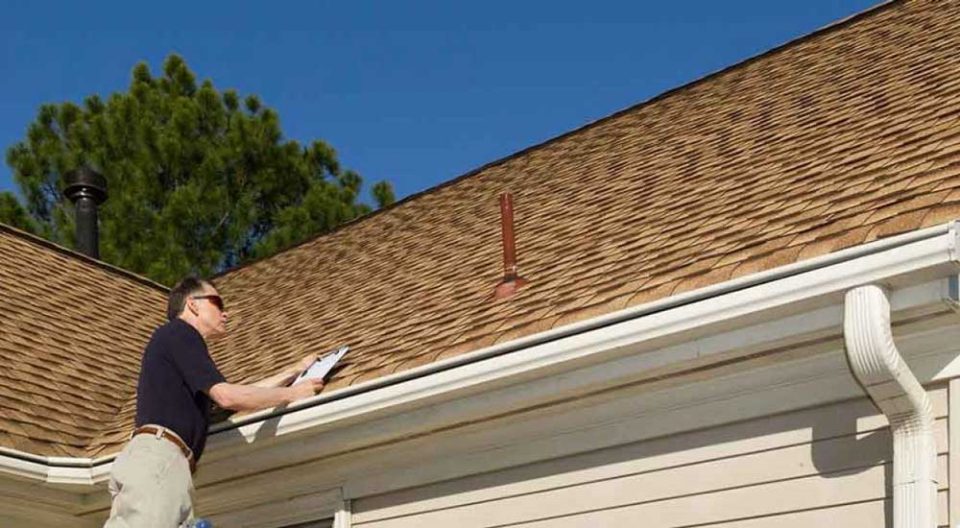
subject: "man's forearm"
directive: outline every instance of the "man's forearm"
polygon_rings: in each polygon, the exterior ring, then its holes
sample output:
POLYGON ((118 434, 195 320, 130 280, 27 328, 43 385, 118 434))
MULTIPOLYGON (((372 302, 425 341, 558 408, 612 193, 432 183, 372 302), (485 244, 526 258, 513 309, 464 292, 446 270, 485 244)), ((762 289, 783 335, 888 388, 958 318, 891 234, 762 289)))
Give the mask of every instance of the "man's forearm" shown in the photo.
POLYGON ((295 392, 289 387, 264 387, 253 385, 221 384, 223 387, 217 387, 219 393, 218 398, 223 401, 217 401, 221 406, 236 411, 251 411, 273 407, 291 402, 296 399, 295 392))
POLYGON ((269 388, 284 387, 290 384, 290 382, 300 373, 295 367, 291 367, 275 375, 256 382, 251 385, 262 388, 269 388))

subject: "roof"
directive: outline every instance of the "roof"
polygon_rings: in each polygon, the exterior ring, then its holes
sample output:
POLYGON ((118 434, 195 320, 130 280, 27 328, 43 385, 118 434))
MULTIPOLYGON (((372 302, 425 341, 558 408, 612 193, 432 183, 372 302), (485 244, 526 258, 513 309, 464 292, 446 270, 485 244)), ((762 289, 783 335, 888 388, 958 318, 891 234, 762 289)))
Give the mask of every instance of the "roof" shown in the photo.
MULTIPOLYGON (((216 279, 231 316, 231 335, 213 346, 213 355, 231 381, 253 380, 306 353, 349 343, 352 350, 326 390, 337 389, 557 327, 896 234, 960 218, 960 62, 953 57, 960 46, 960 3, 925 0, 890 3, 497 162, 267 259, 232 270, 216 279), (512 297, 495 301, 492 293, 502 274, 498 196, 503 190, 514 193, 519 271, 530 282, 512 297)), ((133 414, 129 400, 105 426, 108 431, 87 443, 88 455, 118 451, 133 414)), ((138 354, 144 340, 131 329, 126 354, 138 354)), ((38 426, 42 415, 20 415, 18 421, 38 426)), ((48 277, 33 277, 34 288, 47 288, 48 277)), ((157 303, 152 293, 143 295, 145 308, 157 303)), ((20 378, 2 378, 4 384, 23 385, 20 378)))
POLYGON ((116 418, 119 409, 134 398, 141 350, 154 328, 165 318, 166 289, 134 275, 93 260, 17 230, 0 224, 0 358, 3 366, 0 373, 0 446, 41 455, 84 457, 90 443, 104 435, 104 431, 116 418))

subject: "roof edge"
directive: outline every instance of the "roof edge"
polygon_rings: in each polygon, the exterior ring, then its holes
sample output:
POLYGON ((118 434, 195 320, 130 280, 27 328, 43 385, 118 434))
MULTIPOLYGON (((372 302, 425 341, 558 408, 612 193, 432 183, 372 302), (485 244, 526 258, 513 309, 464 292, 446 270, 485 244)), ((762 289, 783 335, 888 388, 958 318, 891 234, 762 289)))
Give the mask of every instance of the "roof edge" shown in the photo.
POLYGON ((41 237, 6 224, 0 222, 0 232, 8 233, 14 237, 71 258, 84 264, 121 277, 156 290, 165 294, 169 292, 169 288, 148 278, 98 259, 94 259, 86 255, 41 237))
POLYGON ((552 137, 480 166, 444 182, 407 196, 390 205, 344 223, 328 231, 311 236, 306 239, 286 247, 271 255, 252 260, 217 273, 211 276, 211 281, 252 266, 327 236, 337 233, 358 223, 405 204, 418 198, 458 183, 481 172, 595 127, 633 111, 709 81, 726 73, 733 71, 827 33, 837 30, 883 11, 905 0, 885 0, 879 4, 830 23, 807 34, 794 38, 767 50, 663 92, 652 97, 558 135, 552 137))
MULTIPOLYGON (((911 231, 861 244, 816 257, 674 295, 517 339, 495 344, 482 349, 346 387, 327 394, 322 393, 279 410, 262 410, 212 425, 211 434, 310 409, 323 404, 450 370, 484 360, 496 358, 527 349, 653 315, 685 308, 696 303, 738 293, 759 286, 791 279, 811 273, 825 273, 837 266, 914 245, 927 244, 924 255, 938 262, 949 260, 957 263, 958 258, 953 249, 960 238, 960 219, 911 231)), ((922 264, 916 257, 903 257, 915 268, 922 264)), ((886 273, 888 263, 882 262, 874 266, 886 273)), ((865 270, 856 270, 857 280, 861 280, 865 270)), ((890 257, 899 264, 897 257, 890 257)))

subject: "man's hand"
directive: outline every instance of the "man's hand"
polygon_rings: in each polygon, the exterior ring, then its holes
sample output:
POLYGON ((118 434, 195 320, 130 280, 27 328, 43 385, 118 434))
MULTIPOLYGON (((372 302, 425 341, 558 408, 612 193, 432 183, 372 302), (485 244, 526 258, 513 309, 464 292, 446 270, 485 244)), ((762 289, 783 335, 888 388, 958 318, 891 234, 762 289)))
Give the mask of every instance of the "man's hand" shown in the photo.
POLYGON ((323 379, 313 378, 301 381, 290 387, 293 395, 292 401, 295 401, 313 396, 323 390, 324 384, 323 379))

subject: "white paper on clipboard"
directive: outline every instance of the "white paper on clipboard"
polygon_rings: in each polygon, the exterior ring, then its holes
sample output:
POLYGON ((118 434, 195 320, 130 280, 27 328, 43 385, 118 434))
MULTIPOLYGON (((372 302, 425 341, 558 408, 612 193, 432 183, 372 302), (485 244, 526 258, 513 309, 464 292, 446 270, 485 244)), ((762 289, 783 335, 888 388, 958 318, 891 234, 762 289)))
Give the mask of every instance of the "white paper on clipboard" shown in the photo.
POLYGON ((315 378, 324 379, 328 375, 330 371, 345 354, 349 350, 349 346, 342 346, 337 349, 327 354, 320 358, 312 365, 295 379, 293 383, 295 384, 305 379, 311 379, 315 378))

